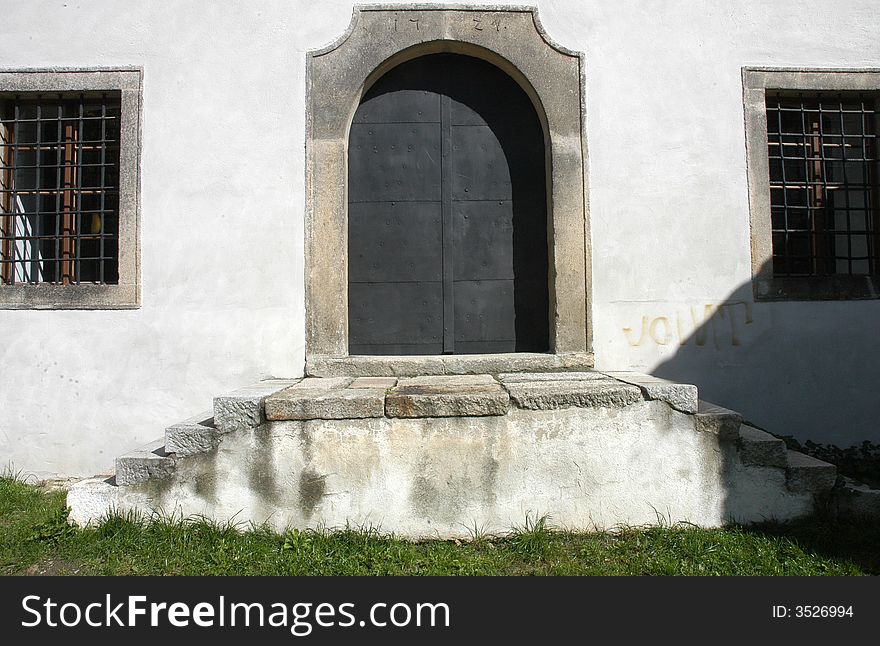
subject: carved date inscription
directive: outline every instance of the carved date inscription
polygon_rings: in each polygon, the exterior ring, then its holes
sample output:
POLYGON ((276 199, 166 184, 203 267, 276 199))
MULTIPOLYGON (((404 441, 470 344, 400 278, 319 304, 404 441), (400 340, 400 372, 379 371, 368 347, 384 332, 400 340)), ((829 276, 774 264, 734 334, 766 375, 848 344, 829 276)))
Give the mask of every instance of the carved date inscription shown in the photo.
POLYGON ((490 20, 486 20, 483 16, 473 18, 474 28, 477 31, 483 31, 487 29, 493 29, 497 32, 499 32, 502 26, 502 22, 500 18, 496 17, 490 20))
MULTIPOLYGON (((390 25, 391 29, 396 32, 401 32, 409 30, 421 31, 425 24, 422 17, 402 17, 398 15, 392 18, 390 25)), ((473 18, 473 30, 478 31, 494 30, 499 33, 502 28, 507 30, 507 26, 503 22, 501 17, 488 17, 481 15, 473 18)))
POLYGON ((393 20, 393 29, 395 32, 402 31, 406 29, 415 29, 416 31, 420 31, 421 18, 410 18, 404 19, 396 17, 393 20))

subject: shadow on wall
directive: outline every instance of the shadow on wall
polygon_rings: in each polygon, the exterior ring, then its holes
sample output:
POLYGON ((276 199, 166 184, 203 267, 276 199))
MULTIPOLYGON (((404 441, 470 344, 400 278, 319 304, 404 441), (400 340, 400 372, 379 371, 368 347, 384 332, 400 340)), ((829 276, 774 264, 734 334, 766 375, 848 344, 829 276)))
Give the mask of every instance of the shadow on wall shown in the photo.
POLYGON ((698 385, 701 399, 738 411, 747 421, 772 433, 846 447, 867 440, 880 443, 880 300, 838 301, 754 301, 751 282, 740 285, 723 302, 689 307, 652 318, 645 316, 634 327, 623 329, 630 346, 650 344, 678 346, 674 355, 656 366, 651 372, 662 378, 698 385))

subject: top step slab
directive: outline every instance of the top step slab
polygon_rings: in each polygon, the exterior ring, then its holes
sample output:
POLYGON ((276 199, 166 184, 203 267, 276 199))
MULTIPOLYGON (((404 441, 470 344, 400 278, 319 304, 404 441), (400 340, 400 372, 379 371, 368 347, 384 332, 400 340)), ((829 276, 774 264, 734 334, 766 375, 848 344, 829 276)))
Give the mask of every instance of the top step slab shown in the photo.
MULTIPOLYGON (((506 415, 512 403, 519 408, 533 410, 549 410, 572 407, 622 407, 645 400, 644 389, 595 371, 573 371, 575 372, 503 373, 497 377, 490 374, 441 375, 422 375, 414 377, 308 377, 294 385, 269 395, 265 400, 265 418, 270 421, 325 419, 357 419, 383 417, 473 417, 506 415)), ((663 382, 663 387, 673 387, 667 382, 663 382)))
POLYGON ((389 390, 386 399, 385 412, 388 417, 410 418, 427 417, 454 417, 504 415, 508 412, 510 399, 508 393, 490 374, 458 375, 424 376, 399 379, 397 386, 389 390))
POLYGON ((521 408, 531 410, 550 410, 571 407, 609 407, 616 408, 625 406, 644 400, 641 391, 636 387, 601 375, 594 379, 582 379, 566 380, 564 373, 557 373, 553 378, 530 381, 523 381, 518 376, 512 381, 509 376, 501 381, 510 394, 512 401, 521 408))
POLYGON ((306 374, 310 376, 323 377, 354 376, 365 377, 369 376, 404 377, 439 375, 492 374, 515 372, 535 372, 592 370, 594 363, 593 355, 589 353, 546 354, 542 353, 511 353, 507 354, 407 356, 356 356, 338 357, 319 355, 310 357, 306 364, 306 374))

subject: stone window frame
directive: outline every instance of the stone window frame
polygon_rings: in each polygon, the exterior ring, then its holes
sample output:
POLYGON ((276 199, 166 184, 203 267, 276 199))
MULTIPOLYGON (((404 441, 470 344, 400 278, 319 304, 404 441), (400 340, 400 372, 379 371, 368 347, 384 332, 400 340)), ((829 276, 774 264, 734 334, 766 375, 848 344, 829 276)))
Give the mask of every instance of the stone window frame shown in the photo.
POLYGON ((774 276, 772 265, 772 237, 766 104, 766 91, 795 91, 812 92, 855 91, 880 92, 880 69, 842 69, 742 67, 746 145, 746 155, 749 198, 752 283, 754 298, 759 301, 798 301, 876 299, 880 297, 880 277, 868 275, 788 276, 774 276))
POLYGON ((54 68, 50 69, 32 69, 0 70, 0 92, 15 92, 23 94, 110 91, 120 92, 119 223, 119 283, 102 285, 96 284, 63 285, 41 284, 0 285, 0 309, 83 309, 87 310, 110 309, 134 309, 140 307, 140 171, 142 88, 143 70, 138 68, 54 68))
MULTIPOLYGON (((587 156, 585 132, 584 55, 561 47, 548 38, 533 7, 434 5, 356 5, 348 30, 330 46, 307 53, 306 184, 305 243, 306 371, 314 375, 328 361, 358 363, 363 372, 371 357, 348 357, 347 266, 347 149, 350 124, 362 97, 372 83, 394 66, 419 56, 441 52, 465 54, 487 60, 511 76, 530 97, 544 129, 547 160, 550 352, 531 359, 533 366, 591 366, 591 258, 587 193, 587 156)), ((515 369, 522 353, 492 355, 494 365, 515 369)), ((467 369, 467 355, 444 355, 456 358, 457 370, 467 369)))

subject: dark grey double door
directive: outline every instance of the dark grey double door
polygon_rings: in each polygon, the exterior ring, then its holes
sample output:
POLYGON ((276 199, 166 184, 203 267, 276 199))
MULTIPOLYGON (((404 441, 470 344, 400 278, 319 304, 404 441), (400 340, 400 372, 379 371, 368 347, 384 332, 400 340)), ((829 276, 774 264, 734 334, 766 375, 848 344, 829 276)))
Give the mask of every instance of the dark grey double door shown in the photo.
POLYGON ((351 354, 424 354, 547 351, 548 321, 546 191, 543 134, 530 100, 512 79, 497 68, 478 59, 447 53, 416 58, 391 70, 370 89, 355 114, 349 138, 348 218, 349 222, 349 350, 351 354))

